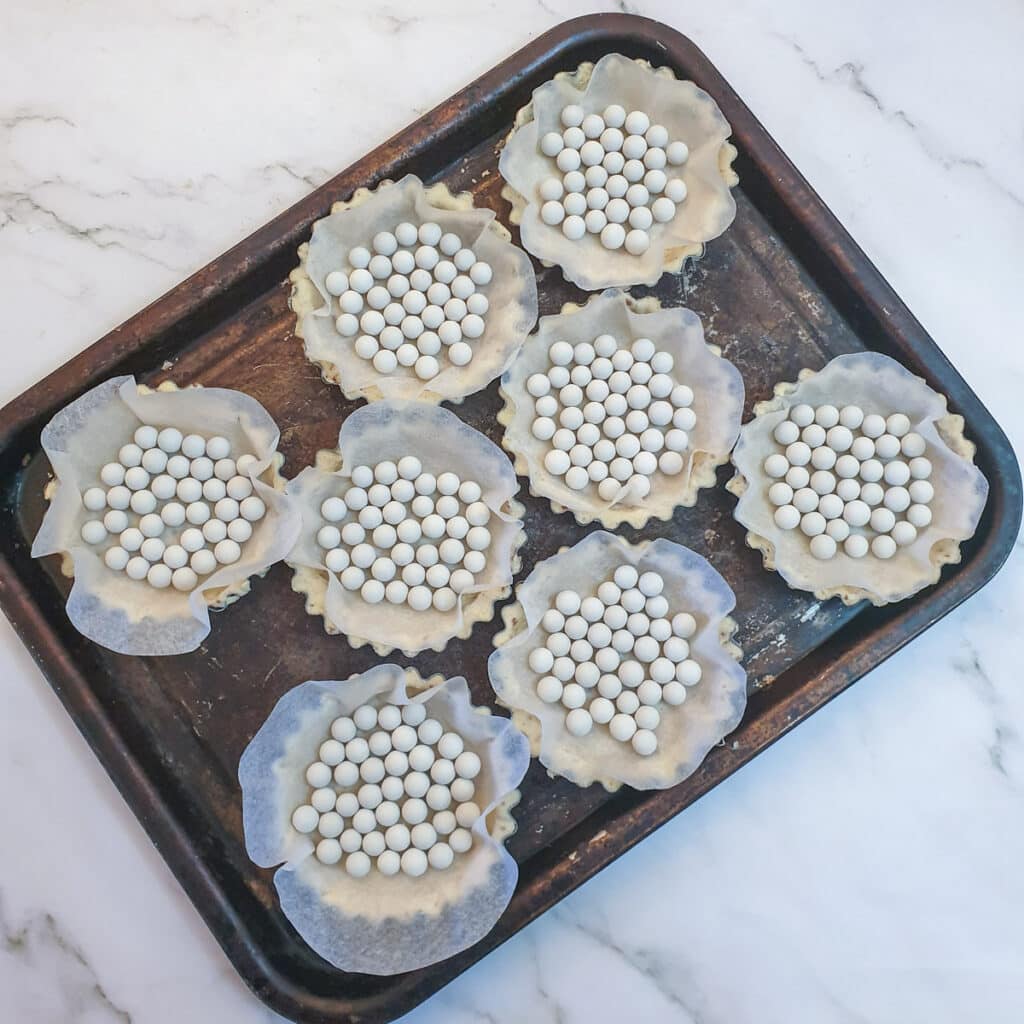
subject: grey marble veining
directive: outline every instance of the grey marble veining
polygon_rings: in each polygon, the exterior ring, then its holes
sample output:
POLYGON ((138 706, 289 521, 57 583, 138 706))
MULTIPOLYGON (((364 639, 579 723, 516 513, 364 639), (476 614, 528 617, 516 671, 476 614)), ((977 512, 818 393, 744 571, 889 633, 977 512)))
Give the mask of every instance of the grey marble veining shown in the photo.
MULTIPOLYGON (((628 1020, 649 1024, 1019 1021, 1024 1003, 1024 698, 1015 643, 1024 596, 1020 543, 1002 575, 966 605, 408 1017, 415 1024, 587 1024, 628 1020)), ((247 5, 239 0, 162 0, 158 3, 13 0, 0 9, 0 279, 7 400, 546 27, 595 7, 575 1, 247 5)), ((982 0, 970 5, 789 0, 681 6, 668 0, 602 5, 672 22, 705 50, 909 304, 1020 447, 1024 441, 1021 242, 1024 232, 1024 13, 1018 5, 982 0)), ((14 1024, 161 1024, 276 1021, 244 988, 15 637, 4 622, 0 773, 6 827, 0 831, 0 1020, 14 1024)))

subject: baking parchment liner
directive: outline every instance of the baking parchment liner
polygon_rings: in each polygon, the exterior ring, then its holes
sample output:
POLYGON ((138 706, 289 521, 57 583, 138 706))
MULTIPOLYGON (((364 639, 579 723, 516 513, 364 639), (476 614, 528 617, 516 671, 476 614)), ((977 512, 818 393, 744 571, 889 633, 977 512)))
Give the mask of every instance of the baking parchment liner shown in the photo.
POLYGON ((540 723, 539 761, 550 771, 584 787, 598 780, 609 789, 617 782, 638 789, 662 789, 676 784, 695 772, 711 748, 738 725, 746 705, 746 672, 738 662, 738 649, 728 641, 726 625, 736 596, 708 561, 693 551, 663 538, 634 545, 610 533, 599 531, 537 565, 527 579, 516 588, 521 616, 518 633, 505 639, 488 660, 490 682, 503 706, 528 713, 540 723), (623 564, 632 564, 639 571, 657 571, 663 578, 671 615, 687 610, 697 620, 697 631, 689 641, 692 656, 704 670, 700 683, 688 688, 685 702, 677 707, 662 706, 657 751, 647 758, 636 754, 630 745, 613 740, 605 727, 595 727, 586 737, 574 737, 565 729, 565 707, 544 703, 536 693, 537 674, 528 664, 529 653, 546 638, 540 622, 559 591, 571 588, 584 595, 591 594, 623 564))
POLYGON ((700 488, 716 484, 716 467, 725 463, 740 431, 745 387, 738 369, 705 342, 701 320, 692 310, 681 308, 658 309, 656 299, 637 300, 615 289, 590 298, 584 307, 566 306, 560 314, 541 318, 537 332, 529 338, 516 360, 501 378, 500 393, 505 403, 497 418, 505 428, 502 445, 514 455, 516 472, 529 478, 531 494, 549 499, 554 512, 569 510, 583 526, 595 520, 612 530, 623 522, 640 529, 652 518, 669 520, 677 506, 694 506, 700 488), (543 462, 551 443, 535 439, 530 430, 534 417, 534 400, 525 388, 529 375, 549 369, 548 350, 553 341, 591 342, 600 334, 611 333, 621 345, 643 337, 652 339, 659 350, 668 351, 676 361, 671 376, 694 391, 693 409, 697 417, 681 473, 670 477, 658 470, 651 478, 651 491, 644 499, 630 499, 628 492, 611 504, 599 498, 595 484, 576 492, 546 469, 543 462))
POLYGON ((274 464, 279 431, 271 417, 255 399, 238 391, 216 388, 140 391, 133 377, 123 375, 100 384, 59 412, 42 431, 41 442, 59 482, 31 549, 34 557, 67 552, 74 564, 74 583, 65 609, 75 627, 92 641, 124 655, 172 655, 193 651, 210 632, 209 608, 203 592, 234 586, 282 559, 296 542, 301 518, 291 499, 259 479, 274 464), (218 569, 187 594, 171 589, 160 590, 107 568, 97 548, 83 542, 80 533, 83 522, 96 516, 83 508, 82 493, 98 483, 101 466, 112 460, 141 424, 227 437, 236 453, 252 452, 258 461, 249 474, 268 511, 243 546, 240 561, 218 569))
POLYGON ((419 677, 395 665, 385 663, 344 681, 307 681, 284 694, 243 753, 239 766, 246 847, 250 858, 261 867, 281 866, 274 876, 283 911, 304 940, 321 956, 342 970, 380 975, 398 974, 447 958, 472 945, 489 932, 511 899, 519 869, 501 842, 508 831, 496 821, 497 813, 522 780, 529 763, 528 742, 509 720, 481 712, 472 706, 466 681, 461 676, 409 696, 419 677), (375 871, 360 879, 352 879, 340 865, 325 865, 316 860, 313 839, 292 829, 291 814, 309 795, 304 769, 314 760, 333 719, 367 703, 426 703, 432 716, 459 733, 483 761, 475 798, 483 813, 473 827, 474 845, 445 871, 432 870, 417 879, 400 874, 388 878, 375 871))
POLYGON ((397 648, 409 656, 425 649, 441 650, 453 636, 467 637, 475 623, 493 618, 494 603, 507 595, 517 563, 517 550, 523 541, 522 508, 513 498, 520 488, 511 463, 498 447, 447 409, 422 403, 395 401, 374 403, 360 408, 345 420, 339 434, 340 466, 334 473, 310 466, 287 484, 287 492, 300 508, 303 522, 297 542, 286 559, 296 572, 292 587, 314 598, 313 614, 323 614, 328 629, 343 633, 354 647, 369 641, 382 656, 397 648), (420 458, 426 473, 455 472, 462 480, 474 479, 482 489, 481 499, 493 513, 488 527, 492 536, 485 569, 450 612, 412 610, 408 605, 367 604, 357 592, 347 591, 324 563, 325 551, 318 546, 315 535, 323 524, 319 509, 326 497, 343 496, 355 467, 388 459, 395 461, 408 453, 420 458), (326 584, 316 588, 311 572, 326 584))
POLYGON ((360 188, 348 202, 335 203, 329 216, 314 223, 311 240, 299 249, 300 266, 292 272, 291 307, 298 317, 296 335, 304 340, 307 358, 321 367, 325 381, 339 386, 347 399, 413 399, 426 402, 456 401, 484 387, 504 371, 535 324, 538 310, 535 276, 528 256, 510 242, 510 236, 490 209, 474 209, 470 193, 453 196, 442 182, 425 189, 419 178, 409 174, 396 183, 384 181, 373 191, 360 188), (477 256, 492 265, 492 282, 482 289, 489 302, 483 335, 471 343, 473 358, 464 368, 448 363, 444 348, 438 357, 444 369, 430 381, 419 380, 410 368, 401 367, 386 377, 354 352, 353 339, 339 336, 334 322, 340 311, 337 298, 330 296, 323 284, 329 271, 347 268, 347 252, 356 245, 369 246, 376 232, 389 231, 405 219, 417 225, 429 220, 456 234, 477 256))
POLYGON ((727 488, 739 497, 733 516, 748 529, 747 544, 762 552, 765 568, 777 570, 791 588, 812 591, 820 601, 839 596, 847 605, 865 599, 878 606, 905 599, 939 580, 942 565, 960 561, 960 543, 974 535, 988 496, 988 483, 973 462, 974 446, 964 438, 962 418, 948 413, 946 398, 893 359, 875 351, 837 356, 820 371, 803 370, 797 383, 781 383, 774 388, 776 397, 755 407, 755 418, 743 426, 732 459, 737 471, 727 488), (886 561, 870 555, 855 560, 840 548, 832 560, 818 560, 810 554, 808 539, 800 530, 786 531, 777 528, 762 466, 766 456, 780 449, 772 434, 792 406, 799 404, 861 405, 865 412, 886 416, 901 411, 911 419, 911 429, 924 437, 933 469, 931 480, 935 494, 929 506, 933 516, 931 524, 918 532, 917 539, 886 561))
POLYGON ((511 221, 520 225, 523 248, 549 265, 558 264, 567 280, 590 292, 612 286, 654 285, 664 272, 681 272, 687 257, 701 254, 704 243, 722 234, 734 220, 736 207, 730 190, 739 180, 731 165, 737 151, 727 140, 732 130, 714 100, 691 81, 678 81, 670 68, 653 69, 648 62, 610 53, 595 64, 584 63, 573 73, 563 72, 534 91, 531 103, 517 113, 515 127, 503 146, 498 169, 507 183, 502 194, 513 206, 511 221), (653 121, 668 127, 670 138, 685 140, 691 152, 686 162, 672 172, 687 184, 687 197, 670 223, 653 228, 649 250, 640 256, 604 248, 598 237, 590 234, 575 242, 565 237, 559 226, 547 226, 540 218, 539 184, 548 177, 561 175, 550 158, 539 152, 539 139, 549 131, 562 132, 561 111, 569 103, 581 105, 587 113, 601 113, 610 103, 647 112, 653 121))

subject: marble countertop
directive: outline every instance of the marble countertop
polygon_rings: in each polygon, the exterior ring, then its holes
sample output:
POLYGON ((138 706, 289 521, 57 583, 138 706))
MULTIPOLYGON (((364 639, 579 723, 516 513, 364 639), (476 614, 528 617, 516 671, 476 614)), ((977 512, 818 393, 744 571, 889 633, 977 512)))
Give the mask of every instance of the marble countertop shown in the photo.
MULTIPOLYGON (((1024 999, 1024 690, 1011 644, 1024 600, 1020 545, 992 585, 758 759, 406 1018, 413 1024, 598 1024, 602 1022, 1019 1022, 1024 999)), ((0 7, 0 286, 5 364, 0 399, 8 400, 370 148, 543 30, 598 5, 570 1, 266 4, 227 0, 9 0, 0 7)), ((1024 108, 1024 9, 998 0, 955 3, 788 0, 697 5, 643 0, 614 6, 661 19, 689 34, 715 62, 958 366, 1020 450, 1024 450, 1024 259, 1024 108)), ((7 824, 0 832, 0 1019, 16 1024, 145 1024, 276 1021, 244 987, 5 621, 0 624, 0 798, 7 824)))

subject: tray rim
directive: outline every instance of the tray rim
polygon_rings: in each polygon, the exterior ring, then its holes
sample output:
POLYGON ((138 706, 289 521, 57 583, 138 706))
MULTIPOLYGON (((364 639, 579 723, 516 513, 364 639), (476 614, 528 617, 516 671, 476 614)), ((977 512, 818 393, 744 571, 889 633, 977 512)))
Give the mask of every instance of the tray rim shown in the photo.
MULTIPOLYGON (((692 77, 713 94, 729 120, 743 160, 754 164, 777 201, 831 261, 821 269, 860 306, 857 333, 942 367, 942 390, 965 416, 980 451, 1010 455, 991 488, 986 518, 992 521, 983 541, 954 573, 908 604, 863 611, 857 620, 872 623, 871 634, 852 644, 841 642, 845 629, 777 677, 772 692, 801 664, 807 671, 789 699, 757 715, 758 692, 752 694, 746 717, 732 737, 744 736, 742 748, 719 748, 682 786, 644 795, 645 822, 632 821, 628 805, 609 818, 605 837, 582 836, 573 865, 556 865, 557 895, 538 884, 550 876, 538 871, 532 892, 521 880, 514 900, 526 900, 531 908, 512 931, 495 940, 493 932, 466 954, 433 966, 431 975, 390 989, 385 1006, 311 994, 282 973, 255 940, 205 862, 195 856, 191 838, 125 746, 85 677, 55 636, 43 610, 0 549, 0 605, 55 692, 238 973, 257 996, 276 1011, 297 1020, 383 1022, 409 1011, 728 776, 985 585, 998 571, 1014 546, 1021 519, 1021 474, 1008 440, 996 421, 849 234, 699 48, 675 28, 631 14, 599 14, 564 21, 538 37, 329 180, 0 409, 0 456, 13 447, 24 432, 96 382, 172 325, 197 312, 218 293, 236 285, 282 248, 292 249, 327 206, 363 182, 394 176, 396 169, 472 122, 479 98, 489 96, 492 103, 569 50, 583 45, 628 46, 633 42, 663 50, 667 63, 683 54, 692 77), (64 393, 65 378, 79 375, 78 391, 64 393), (838 647, 845 648, 838 662, 827 655, 838 647), (414 127, 420 131, 412 146, 406 137, 414 127)), ((585 821, 563 838, 565 843, 584 830, 585 821)), ((936 373, 916 367, 932 384, 936 373)))

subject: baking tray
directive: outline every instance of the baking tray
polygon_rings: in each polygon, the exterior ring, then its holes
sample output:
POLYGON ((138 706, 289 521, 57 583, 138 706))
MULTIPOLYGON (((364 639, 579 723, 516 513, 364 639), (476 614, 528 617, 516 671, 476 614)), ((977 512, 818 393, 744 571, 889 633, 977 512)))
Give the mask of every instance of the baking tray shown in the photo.
MULTIPOLYGON (((935 344, 709 61, 686 37, 656 22, 628 15, 600 15, 569 21, 547 33, 304 199, 11 403, 0 414, 0 603, 67 709, 233 963, 256 994, 284 1016, 311 1022, 387 1022, 417 1005, 987 583, 1010 552, 1021 518, 1021 480, 1014 455, 1001 429, 935 344), (340 423, 353 408, 304 359, 287 304, 287 276, 313 222, 356 188, 410 172, 469 191, 507 223, 508 204, 501 198, 496 149, 534 88, 555 74, 610 52, 648 59, 698 83, 716 99, 731 124, 738 151, 737 220, 690 273, 635 292, 697 310, 712 340, 743 372, 749 408, 771 394, 772 385, 844 352, 871 349, 891 354, 949 397, 951 409, 964 415, 991 493, 977 534, 938 584, 909 602, 882 609, 817 602, 764 570, 731 515, 734 499, 721 487, 702 491, 697 506, 639 531, 621 530, 630 541, 666 535, 705 554, 733 587, 750 685, 749 708, 739 728, 681 785, 659 792, 580 790, 532 765, 522 787, 518 832, 508 843, 522 870, 517 892, 494 930, 474 947, 442 963, 393 978, 338 973, 304 945, 279 910, 269 871, 254 867, 244 852, 236 767, 243 748, 281 694, 304 679, 344 677, 377 661, 368 647, 355 652, 306 613, 286 565, 278 565, 239 603, 215 617, 211 636, 194 654, 160 659, 122 657, 89 643, 70 626, 63 608, 68 587, 54 558, 34 562, 28 548, 43 514, 48 465, 38 446, 41 427, 59 408, 105 378, 127 372, 150 384, 166 379, 240 388, 264 403, 281 427, 287 476, 312 462, 317 449, 334 446, 340 423)), ((469 640, 411 659, 421 673, 466 674, 477 702, 491 702, 485 666, 500 619, 477 626, 469 640)), ((553 516, 546 501, 527 497, 523 572, 586 533, 568 514, 553 516)), ((556 270, 537 267, 541 314, 585 297, 556 270)), ((496 441, 497 386, 458 405, 458 415, 496 441)))

